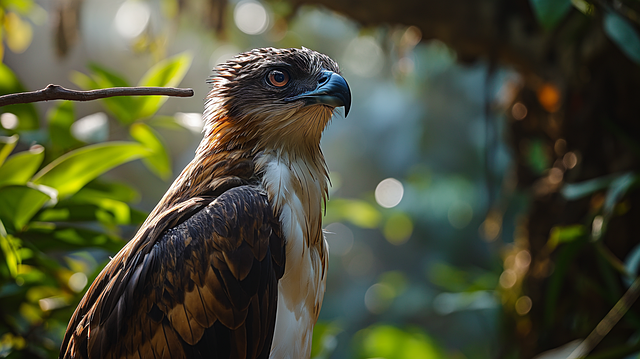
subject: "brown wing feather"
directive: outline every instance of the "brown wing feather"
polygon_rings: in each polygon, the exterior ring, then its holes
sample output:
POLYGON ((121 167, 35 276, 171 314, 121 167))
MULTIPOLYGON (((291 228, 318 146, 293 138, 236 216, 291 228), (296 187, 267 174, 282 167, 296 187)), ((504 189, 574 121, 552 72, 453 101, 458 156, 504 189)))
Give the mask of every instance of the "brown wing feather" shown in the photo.
POLYGON ((184 214, 166 220, 177 225, 160 233, 158 239, 130 244, 138 249, 125 248, 107 266, 92 285, 76 310, 70 322, 60 354, 60 358, 268 358, 274 329, 277 300, 277 282, 284 272, 284 242, 280 227, 265 194, 255 186, 241 186, 228 190, 212 201, 205 198, 193 199, 191 206, 182 206, 177 212, 184 214))

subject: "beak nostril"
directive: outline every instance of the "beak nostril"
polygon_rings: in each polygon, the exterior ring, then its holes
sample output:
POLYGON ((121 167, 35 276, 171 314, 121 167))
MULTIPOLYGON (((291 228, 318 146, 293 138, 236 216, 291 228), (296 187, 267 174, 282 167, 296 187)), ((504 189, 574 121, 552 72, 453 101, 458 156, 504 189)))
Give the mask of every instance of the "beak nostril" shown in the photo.
POLYGON ((326 71, 322 73, 318 79, 318 85, 322 85, 326 83, 330 80, 332 74, 326 71))

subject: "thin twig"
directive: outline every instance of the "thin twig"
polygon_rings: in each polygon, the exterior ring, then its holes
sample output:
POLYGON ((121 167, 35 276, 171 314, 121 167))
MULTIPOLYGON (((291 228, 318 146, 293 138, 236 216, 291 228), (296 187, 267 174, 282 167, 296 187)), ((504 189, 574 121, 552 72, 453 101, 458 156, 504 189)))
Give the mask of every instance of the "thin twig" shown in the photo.
POLYGON ((53 100, 62 100, 87 101, 117 96, 145 96, 156 95, 167 96, 188 97, 193 96, 194 92, 192 89, 186 89, 162 87, 118 87, 86 91, 70 90, 58 85, 50 84, 45 88, 37 91, 9 94, 0 97, 0 107, 13 104, 28 103, 53 100))
POLYGON ((640 277, 638 277, 627 291, 622 297, 614 306, 610 311, 582 343, 571 353, 567 359, 573 359, 582 358, 592 351, 595 347, 610 331, 624 315, 636 300, 640 294, 640 277))

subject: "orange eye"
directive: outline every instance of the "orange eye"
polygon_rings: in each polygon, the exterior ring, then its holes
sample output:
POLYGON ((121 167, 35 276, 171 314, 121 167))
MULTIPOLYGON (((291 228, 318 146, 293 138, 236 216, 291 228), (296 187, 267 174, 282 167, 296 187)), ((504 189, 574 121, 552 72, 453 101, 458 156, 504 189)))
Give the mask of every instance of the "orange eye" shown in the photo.
POLYGON ((289 75, 285 72, 278 70, 274 70, 269 73, 268 77, 268 81, 274 86, 278 87, 282 87, 286 85, 289 81, 289 75))

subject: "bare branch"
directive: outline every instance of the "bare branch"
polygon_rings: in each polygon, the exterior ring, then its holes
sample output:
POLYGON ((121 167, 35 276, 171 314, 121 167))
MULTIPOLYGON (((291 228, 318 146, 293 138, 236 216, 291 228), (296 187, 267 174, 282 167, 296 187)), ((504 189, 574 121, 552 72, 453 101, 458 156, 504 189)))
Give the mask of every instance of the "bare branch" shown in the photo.
POLYGON ((613 327, 624 315, 637 299, 640 294, 640 276, 633 283, 628 290, 583 342, 571 353, 567 359, 581 358, 591 352, 595 347, 610 331, 613 327))
POLYGON ((117 96, 146 96, 157 95, 166 96, 189 97, 195 95, 192 89, 169 88, 163 87, 118 87, 86 91, 70 90, 58 85, 50 84, 45 88, 38 91, 9 94, 0 97, 0 107, 13 104, 27 103, 54 100, 88 101, 117 96))

